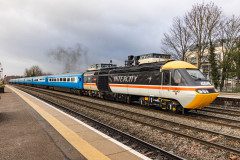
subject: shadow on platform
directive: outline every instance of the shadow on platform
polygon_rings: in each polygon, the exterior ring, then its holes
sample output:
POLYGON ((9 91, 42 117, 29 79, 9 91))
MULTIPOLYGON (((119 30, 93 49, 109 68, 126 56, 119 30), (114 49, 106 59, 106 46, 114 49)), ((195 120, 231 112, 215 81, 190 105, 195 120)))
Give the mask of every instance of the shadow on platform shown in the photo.
POLYGON ((0 113, 0 126, 1 124, 1 123, 9 121, 11 119, 11 115, 9 113, 1 112, 0 113))

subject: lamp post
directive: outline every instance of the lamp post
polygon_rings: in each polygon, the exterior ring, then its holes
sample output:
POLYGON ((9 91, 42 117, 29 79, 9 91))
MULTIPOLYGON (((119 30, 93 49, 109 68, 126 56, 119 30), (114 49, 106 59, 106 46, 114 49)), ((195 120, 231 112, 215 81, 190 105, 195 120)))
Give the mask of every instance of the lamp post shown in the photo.
POLYGON ((1 62, 0 63, 0 81, 3 77, 2 78, 3 70, 1 62))
POLYGON ((4 87, 2 73, 3 75, 3 70, 1 62, 0 63, 0 93, 4 93, 4 87))

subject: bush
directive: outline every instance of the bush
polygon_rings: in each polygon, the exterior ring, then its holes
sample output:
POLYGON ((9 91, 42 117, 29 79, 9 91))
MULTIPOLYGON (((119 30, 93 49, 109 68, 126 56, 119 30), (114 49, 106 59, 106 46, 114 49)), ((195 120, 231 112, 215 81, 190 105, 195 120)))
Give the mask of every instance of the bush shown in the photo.
POLYGON ((239 85, 235 87, 234 87, 232 91, 232 92, 236 92, 240 93, 240 85, 239 85))

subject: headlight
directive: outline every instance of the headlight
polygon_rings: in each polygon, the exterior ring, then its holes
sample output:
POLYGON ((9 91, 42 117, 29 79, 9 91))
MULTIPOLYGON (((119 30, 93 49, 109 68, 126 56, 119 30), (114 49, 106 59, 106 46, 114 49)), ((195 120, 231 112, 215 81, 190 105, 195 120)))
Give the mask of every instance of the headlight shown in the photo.
POLYGON ((205 89, 197 89, 196 91, 201 94, 205 94, 209 93, 209 91, 205 89))
POLYGON ((209 93, 208 90, 204 90, 204 93, 209 93))

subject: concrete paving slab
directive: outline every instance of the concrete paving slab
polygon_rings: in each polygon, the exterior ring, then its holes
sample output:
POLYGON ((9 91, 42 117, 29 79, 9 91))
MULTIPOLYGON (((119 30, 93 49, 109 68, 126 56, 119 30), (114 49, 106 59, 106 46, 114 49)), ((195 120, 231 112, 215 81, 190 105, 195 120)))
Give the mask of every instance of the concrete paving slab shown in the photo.
POLYGON ((62 115, 56 115, 58 116, 53 116, 62 122, 64 124, 68 126, 69 125, 77 125, 78 123, 67 117, 62 115))
POLYGON ((77 134, 85 140, 89 142, 89 143, 95 141, 97 141, 107 139, 98 134, 97 133, 88 131, 89 132, 76 132, 77 134))
POLYGON ((84 133, 85 131, 85 133, 89 131, 90 130, 86 127, 80 124, 76 124, 72 125, 68 125, 69 128, 75 132, 80 133, 84 133))
POLYGON ((108 157, 112 160, 126 160, 124 159, 129 160, 141 160, 141 158, 135 156, 129 152, 125 151, 124 152, 114 153, 116 154, 108 155, 108 157))
POLYGON ((107 139, 100 139, 102 140, 90 141, 89 142, 90 144, 96 148, 99 149, 101 148, 101 152, 105 154, 106 155, 108 155, 117 154, 117 153, 126 151, 125 149, 121 147, 116 145, 112 142, 107 139))
POLYGON ((48 112, 52 112, 50 113, 55 117, 61 116, 62 114, 54 109, 49 107, 43 107, 44 110, 48 112))
POLYGON ((1 94, 0 107, 0 160, 44 160, 69 160, 67 159, 75 160, 84 158, 64 139, 43 119, 33 110, 23 100, 10 90, 6 86, 6 93, 1 94))
MULTIPOLYGON (((67 141, 73 145, 79 152, 84 151, 84 154, 90 159, 94 159, 98 160, 100 158, 95 155, 105 155, 106 159, 129 159, 133 160, 138 159, 148 159, 148 158, 135 151, 130 148, 103 134, 89 126, 78 120, 57 109, 52 106, 45 103, 22 92, 21 93, 21 97, 29 104, 51 124, 55 128, 52 130, 58 131, 63 137, 67 139, 67 141), (94 149, 89 149, 92 147, 94 149), (89 152, 91 150, 94 152, 89 152), (78 138, 76 138, 76 134, 78 138)), ((76 159, 76 155, 71 158, 72 159, 76 159)), ((64 150, 66 152, 66 146, 64 150)), ((54 139, 55 136, 51 137, 54 139)), ((68 150, 71 152, 73 150, 68 150)), ((45 120, 40 120, 43 121, 45 120)), ((105 156, 100 156, 103 157, 105 156)))
MULTIPOLYGON (((85 159, 94 160, 100 160, 98 159, 104 160, 108 160, 110 159, 95 148, 91 146, 88 142, 84 140, 66 126, 63 122, 59 120, 55 117, 51 115, 51 113, 45 111, 43 108, 47 106, 50 107, 54 108, 54 107, 38 99, 33 97, 26 93, 12 87, 9 87, 27 103, 40 115, 59 133, 61 134, 61 136, 65 138, 75 149, 81 153, 85 159), (37 101, 40 103, 35 103, 37 101)), ((61 118, 63 119, 67 119, 69 122, 70 118, 65 112, 64 114, 66 118, 61 118)))

